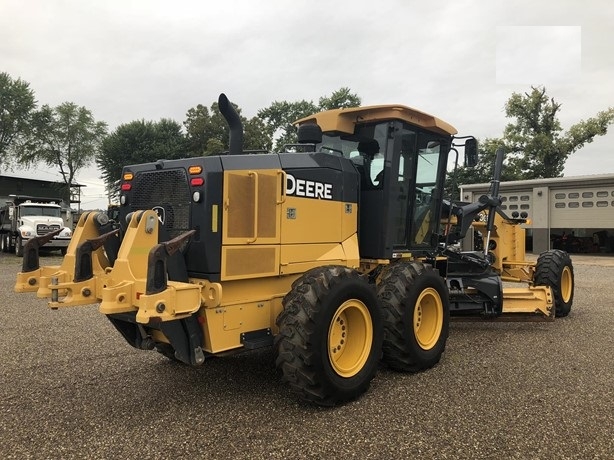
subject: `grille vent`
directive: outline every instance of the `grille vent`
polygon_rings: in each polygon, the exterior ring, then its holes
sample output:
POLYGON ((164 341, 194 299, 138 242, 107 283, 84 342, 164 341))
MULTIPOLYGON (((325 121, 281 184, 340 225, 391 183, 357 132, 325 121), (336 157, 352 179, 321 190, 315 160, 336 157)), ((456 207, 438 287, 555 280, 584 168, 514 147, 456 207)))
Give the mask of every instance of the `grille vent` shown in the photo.
POLYGON ((173 170, 158 170, 137 173, 133 182, 133 194, 130 207, 132 211, 140 210, 155 209, 160 217, 163 217, 163 225, 168 232, 170 237, 173 238, 188 230, 190 226, 190 193, 186 171, 181 169, 173 170))
POLYGON ((56 224, 46 225, 48 224, 41 224, 37 225, 37 235, 40 236, 45 235, 60 228, 60 225, 56 224))

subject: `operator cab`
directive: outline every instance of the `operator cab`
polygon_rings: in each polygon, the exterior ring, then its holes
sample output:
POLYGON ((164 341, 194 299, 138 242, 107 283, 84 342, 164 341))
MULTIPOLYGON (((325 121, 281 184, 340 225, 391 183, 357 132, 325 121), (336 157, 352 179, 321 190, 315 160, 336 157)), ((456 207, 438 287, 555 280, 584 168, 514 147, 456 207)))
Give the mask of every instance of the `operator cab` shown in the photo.
POLYGON ((364 258, 389 258, 402 257, 403 253, 431 253, 437 246, 443 188, 447 166, 447 159, 455 129, 442 121, 404 106, 375 106, 355 109, 338 109, 326 112, 298 121, 298 123, 318 123, 322 128, 322 140, 316 146, 317 150, 349 159, 354 165, 360 176, 359 231, 360 255, 364 258), (430 130, 416 123, 429 124, 430 130), (350 120, 349 113, 353 124, 342 122, 350 120))

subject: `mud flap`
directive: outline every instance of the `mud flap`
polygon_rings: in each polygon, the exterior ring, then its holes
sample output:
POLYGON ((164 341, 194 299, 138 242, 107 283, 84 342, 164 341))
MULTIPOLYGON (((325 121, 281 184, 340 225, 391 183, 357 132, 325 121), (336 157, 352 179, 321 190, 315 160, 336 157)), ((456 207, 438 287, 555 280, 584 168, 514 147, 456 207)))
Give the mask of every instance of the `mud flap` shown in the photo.
POLYGON ((183 319, 161 322, 160 329, 169 340, 175 351, 175 357, 184 363, 196 366, 204 363, 204 354, 202 347, 204 340, 202 329, 195 314, 183 319))

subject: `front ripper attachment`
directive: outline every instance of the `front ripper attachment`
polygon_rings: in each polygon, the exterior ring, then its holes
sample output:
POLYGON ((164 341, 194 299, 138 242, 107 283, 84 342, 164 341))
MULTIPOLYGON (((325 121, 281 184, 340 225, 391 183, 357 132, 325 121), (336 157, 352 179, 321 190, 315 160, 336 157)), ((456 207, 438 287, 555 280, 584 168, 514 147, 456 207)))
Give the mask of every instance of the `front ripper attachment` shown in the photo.
POLYGON ((105 284, 100 293, 101 297, 100 312, 107 315, 136 312, 136 322, 147 325, 151 320, 157 322, 171 321, 187 317, 201 308, 201 286, 197 284, 168 280, 166 274, 166 257, 176 251, 195 231, 189 231, 168 242, 158 244, 158 216, 153 210, 136 211, 131 217, 113 268, 105 273, 105 284))
POLYGON ((99 230, 100 225, 97 212, 90 212, 82 215, 76 227, 62 262, 60 266, 39 266, 38 248, 46 241, 40 241, 52 234, 45 235, 27 243, 22 264, 22 272, 18 273, 15 285, 15 292, 37 292, 37 296, 41 298, 51 298, 55 302, 61 297, 68 297, 68 302, 64 301, 63 306, 81 305, 94 303, 98 302, 93 295, 96 291, 94 274, 102 274, 109 265, 103 250, 99 248, 91 253, 91 260, 88 262, 91 268, 92 276, 87 280, 82 280, 81 284, 75 282, 76 255, 80 246, 87 241, 96 239, 100 237, 99 230))
POLYGON ((41 236, 34 237, 28 240, 24 247, 24 252, 22 264, 22 272, 31 272, 40 268, 39 255, 39 249, 50 241, 63 230, 60 228, 51 232, 41 236))
POLYGON ((203 302, 201 291, 203 285, 186 282, 169 280, 167 273, 167 260, 183 246, 196 231, 191 230, 171 240, 158 243, 159 222, 157 214, 152 210, 134 212, 131 217, 114 265, 105 275, 105 284, 101 292, 100 312, 106 315, 129 343, 136 348, 171 347, 174 352, 174 358, 190 365, 200 365, 204 362, 203 343, 203 330, 197 314, 203 302), (161 332, 164 339, 157 332, 161 332))

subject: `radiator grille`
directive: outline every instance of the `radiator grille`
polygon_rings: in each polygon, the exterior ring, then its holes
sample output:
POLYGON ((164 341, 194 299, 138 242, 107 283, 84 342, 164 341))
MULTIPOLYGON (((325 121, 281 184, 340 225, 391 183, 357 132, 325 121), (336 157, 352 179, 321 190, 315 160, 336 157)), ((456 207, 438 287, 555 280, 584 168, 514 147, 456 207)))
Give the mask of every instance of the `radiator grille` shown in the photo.
POLYGON ((37 226, 37 235, 40 236, 45 235, 60 228, 60 225, 56 224, 50 224, 52 225, 44 224, 40 224, 38 225, 37 226))
POLYGON ((175 237, 188 230, 190 226, 190 193, 186 171, 181 169, 173 170, 160 170, 137 173, 133 182, 133 193, 130 205, 131 211, 152 209, 156 210, 171 238, 175 237))

